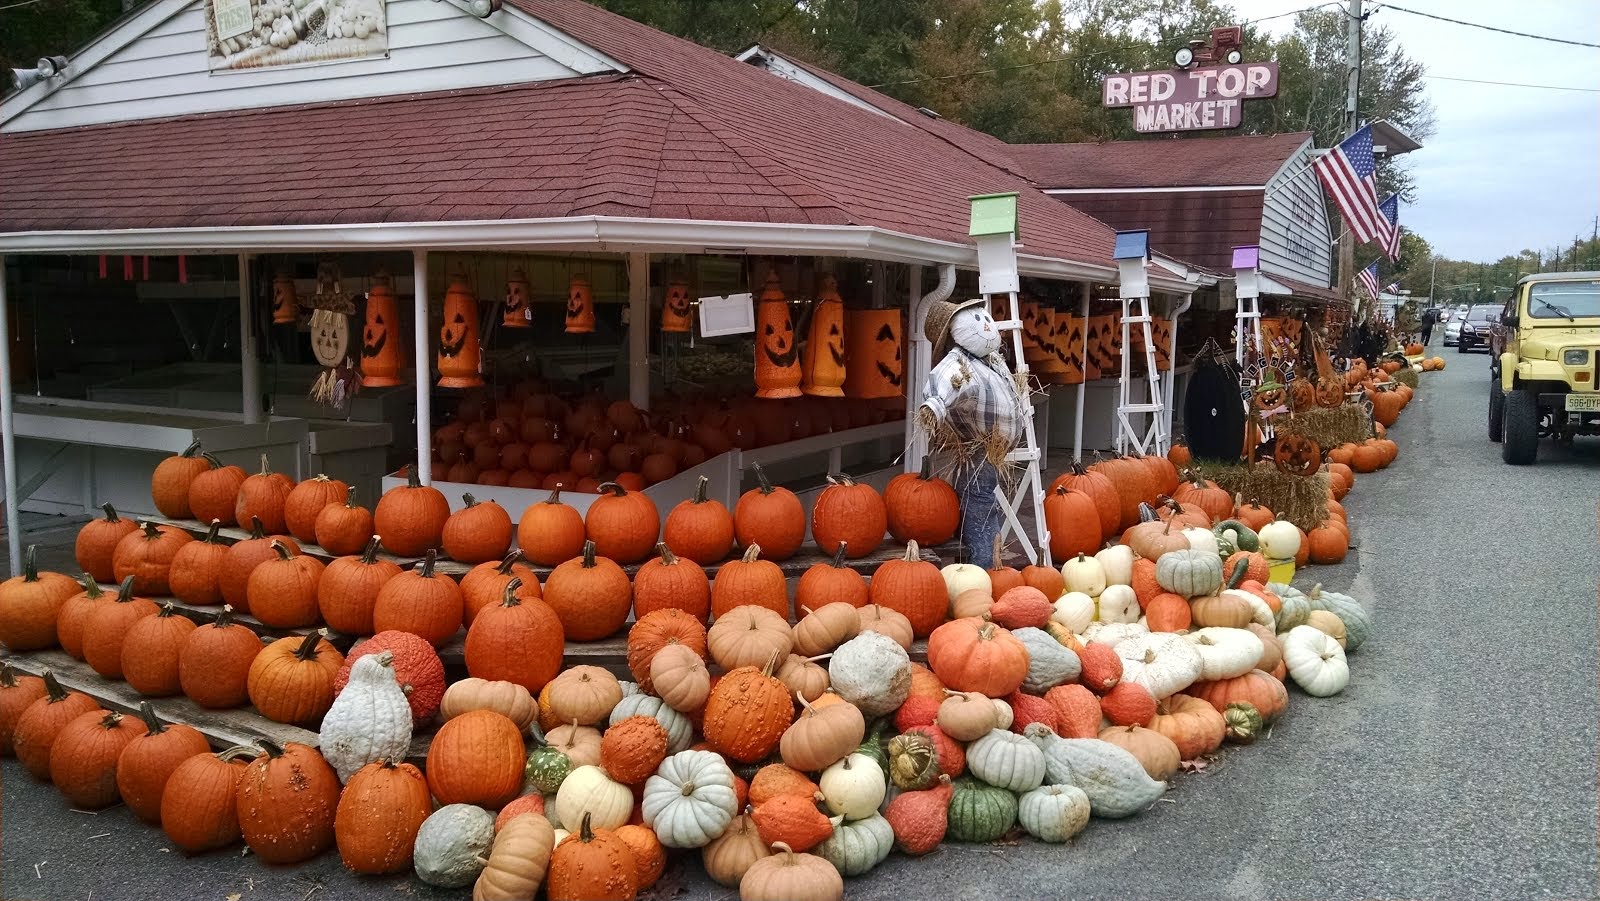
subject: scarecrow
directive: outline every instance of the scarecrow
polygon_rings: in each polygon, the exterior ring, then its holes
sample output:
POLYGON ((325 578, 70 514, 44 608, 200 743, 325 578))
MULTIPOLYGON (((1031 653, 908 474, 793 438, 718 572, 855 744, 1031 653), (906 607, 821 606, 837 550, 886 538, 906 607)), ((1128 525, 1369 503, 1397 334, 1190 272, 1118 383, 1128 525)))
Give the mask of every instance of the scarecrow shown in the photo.
POLYGON ((962 517, 960 537, 969 562, 986 569, 994 565, 993 549, 1002 517, 995 489, 999 481, 999 467, 1023 435, 1026 397, 1000 352, 1001 336, 982 298, 958 303, 941 300, 930 307, 925 321, 924 334, 933 345, 933 358, 940 361, 930 371, 918 417, 919 425, 930 434, 930 448, 949 451, 957 458, 953 481, 960 498, 962 517))

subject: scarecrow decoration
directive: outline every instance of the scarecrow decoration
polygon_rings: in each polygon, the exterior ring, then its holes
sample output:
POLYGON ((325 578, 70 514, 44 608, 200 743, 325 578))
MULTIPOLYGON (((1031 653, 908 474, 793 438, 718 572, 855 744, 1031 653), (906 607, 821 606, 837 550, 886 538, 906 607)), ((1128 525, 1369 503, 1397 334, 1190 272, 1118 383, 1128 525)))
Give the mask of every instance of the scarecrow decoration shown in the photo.
POLYGON ((574 274, 569 280, 569 292, 565 310, 565 332, 569 334, 589 334, 594 332, 596 323, 591 284, 587 276, 574 274))
POLYGON ((662 333, 687 333, 691 331, 691 303, 687 278, 680 273, 674 273, 669 280, 663 303, 660 326, 662 333))
POLYGON ((330 263, 319 265, 317 290, 311 299, 312 311, 309 318, 311 340, 314 357, 325 369, 313 384, 309 394, 312 400, 342 411, 361 384, 361 376, 350 353, 350 318, 355 312, 353 298, 342 290, 337 265, 330 263))
POLYGON ((402 356, 403 344, 398 330, 399 322, 398 300, 392 289, 389 275, 381 270, 372 277, 372 285, 367 295, 365 317, 360 358, 362 387, 390 387, 402 384, 399 373, 404 364, 402 356))
POLYGON ((443 317, 440 330, 437 363, 441 376, 437 384, 441 387, 464 388, 481 386, 483 382, 481 374, 481 349, 479 343, 477 304, 475 296, 465 275, 458 274, 451 279, 445 298, 443 317))
POLYGON ((947 451, 956 458, 954 483, 961 499, 961 541, 968 553, 968 562, 987 569, 993 564, 994 545, 1002 517, 995 490, 999 480, 999 468, 1024 434, 1024 417, 1029 415, 1025 390, 1000 353, 1001 337, 994 320, 981 298, 958 303, 943 300, 930 306, 923 331, 933 346, 933 358, 939 360, 928 375, 925 397, 917 416, 919 426, 929 433, 930 451, 947 451))
POLYGON ((802 360, 804 393, 812 396, 839 397, 844 395, 843 386, 846 378, 845 335, 845 314, 843 301, 838 292, 836 279, 831 273, 822 277, 812 314, 807 341, 802 360))
POLYGON ((758 388, 756 397, 771 399, 800 396, 801 370, 792 313, 775 271, 769 269, 757 309, 757 340, 755 352, 755 381, 758 388))
POLYGON ((502 324, 506 328, 530 328, 532 316, 530 287, 522 268, 512 270, 507 282, 502 324))

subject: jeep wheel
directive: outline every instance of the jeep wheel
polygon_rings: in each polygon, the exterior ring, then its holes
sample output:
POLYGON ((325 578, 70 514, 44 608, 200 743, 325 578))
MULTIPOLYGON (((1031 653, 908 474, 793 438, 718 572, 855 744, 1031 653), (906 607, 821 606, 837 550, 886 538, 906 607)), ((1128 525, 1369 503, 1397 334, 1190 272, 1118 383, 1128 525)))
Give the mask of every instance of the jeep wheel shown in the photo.
POLYGON ((1528 465, 1535 462, 1538 443, 1538 411, 1537 394, 1524 390, 1514 390, 1505 395, 1503 415, 1503 434, 1502 455, 1504 462, 1513 465, 1528 465))
POLYGON ((1498 377, 1491 377, 1488 406, 1488 427, 1489 439, 1493 442, 1500 442, 1502 438, 1505 398, 1500 381, 1498 377))

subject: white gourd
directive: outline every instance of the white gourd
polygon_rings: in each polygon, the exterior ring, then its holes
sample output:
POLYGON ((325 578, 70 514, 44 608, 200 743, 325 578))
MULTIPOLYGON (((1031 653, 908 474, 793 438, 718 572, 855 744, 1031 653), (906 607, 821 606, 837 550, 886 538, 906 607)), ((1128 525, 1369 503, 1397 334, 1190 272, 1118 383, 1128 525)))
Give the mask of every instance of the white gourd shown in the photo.
POLYGON ((349 680, 324 717, 319 738, 319 746, 324 757, 336 770, 341 781, 346 781, 365 765, 383 759, 404 760, 412 736, 412 713, 405 694, 396 681, 391 652, 384 651, 359 658, 352 667, 349 680))
POLYGON ((1123 544, 1113 544, 1094 555, 1096 560, 1100 562, 1104 571, 1107 585, 1131 585, 1133 567, 1135 556, 1131 548, 1123 544))
POLYGON ((996 729, 1003 730, 1009 730, 1014 720, 1014 712, 1009 703, 1002 699, 992 699, 996 709, 996 729))
POLYGON ((552 847, 560 845, 562 841, 571 835, 570 831, 563 828, 554 828, 553 833, 553 840, 552 847))
POLYGON ((619 681, 619 685, 621 693, 624 698, 640 694, 642 693, 640 686, 637 682, 629 681, 619 681))
POLYGON ((1114 646, 1126 639, 1151 634, 1146 626, 1136 623, 1107 623, 1097 622, 1092 624, 1080 634, 1085 643, 1092 642, 1114 646))
POLYGON ((1009 731, 994 730, 969 745, 966 752, 968 769, 985 783, 1014 792, 1026 792, 1038 787, 1044 781, 1046 768, 1042 749, 1025 737, 1009 731))
POLYGON ((1051 620, 1076 633, 1082 633, 1094 620, 1096 609, 1095 599, 1079 591, 1068 591, 1054 602, 1051 620))
POLYGON ((1189 542, 1191 550, 1202 551, 1217 555, 1219 549, 1217 537, 1211 530, 1194 527, 1182 529, 1182 534, 1189 542))
POLYGON ((1340 693, 1349 683, 1349 671, 1344 649, 1340 647, 1336 639, 1313 626, 1301 625, 1280 636, 1284 659, 1290 677, 1308 694, 1318 697, 1327 697, 1340 693))
POLYGON ((1248 605, 1252 611, 1252 621, 1275 631, 1275 614, 1263 599, 1251 592, 1240 589, 1225 589, 1219 594, 1240 600, 1248 605))
POLYGON ((1113 648, 1122 660, 1123 672, 1122 681, 1138 683, 1148 690, 1157 701, 1183 690, 1200 678, 1201 658, 1196 648, 1181 636, 1173 633, 1150 633, 1121 640, 1113 648))
POLYGON ((425 819, 416 836, 413 849, 413 861, 417 877, 425 883, 442 888, 461 888, 472 885, 484 867, 495 837, 494 815, 478 806, 466 804, 451 804, 440 808, 425 819))
POLYGON ((1025 736, 1042 750, 1045 761, 1046 776, 1051 783, 1071 784, 1081 789, 1087 797, 1093 815, 1105 818, 1121 818, 1143 811, 1160 798, 1168 784, 1151 779, 1137 759, 1125 749, 1099 739, 1062 739, 1040 722, 1027 726, 1025 736))
POLYGON ((835 649, 829 661, 828 670, 831 688, 847 701, 855 705, 869 718, 890 713, 898 709, 909 695, 911 680, 911 664, 907 651, 891 638, 878 632, 863 632, 835 649))
POLYGON ((613 725, 631 716, 640 715, 654 718, 668 734, 668 753, 673 754, 686 750, 693 744, 694 736, 693 724, 686 716, 670 707, 661 699, 651 695, 639 694, 625 697, 614 706, 609 716, 608 726, 613 725))
POLYGON ((1299 551, 1301 542, 1300 533, 1296 526, 1286 520, 1278 519, 1262 527, 1258 533, 1260 551, 1270 560, 1282 560, 1293 559, 1299 551))
POLYGON ((1241 676, 1256 668, 1265 650, 1262 640, 1250 630, 1224 627, 1205 627, 1182 636, 1199 652, 1201 663, 1200 681, 1216 681, 1241 676))
POLYGON ((893 830, 888 821, 880 815, 873 813, 867 816, 836 825, 830 837, 814 849, 813 853, 827 860, 845 877, 858 876, 869 871, 886 859, 894 844, 893 830))
POLYGON ((992 581, 986 570, 974 564, 964 563, 957 563, 944 566, 941 571, 947 590, 947 599, 953 602, 958 595, 967 590, 980 590, 986 593, 992 593, 992 581))
POLYGON ((1089 799, 1083 790, 1072 784, 1051 784, 1041 786, 1022 795, 1019 800, 1018 820, 1028 834, 1041 841, 1052 843, 1063 843, 1075 836, 1087 825, 1091 812, 1089 799))
POLYGON ((720 755, 707 751, 688 750, 667 757, 645 784, 641 806, 644 824, 654 830, 664 846, 671 848, 692 848, 703 847, 722 835, 734 818, 737 808, 734 774, 720 755))
POLYGON ((1014 630, 1010 633, 1023 644, 1029 655, 1028 671, 1021 688, 1028 693, 1041 695, 1051 688, 1077 679, 1081 673, 1081 662, 1075 652, 1062 644, 1043 630, 1032 626, 1014 630))
POLYGON ((632 792, 627 786, 614 781, 598 766, 587 765, 575 768, 562 783, 556 794, 556 808, 559 821, 564 825, 581 824, 585 814, 590 814, 592 828, 612 830, 626 824, 631 814, 633 803, 632 792))
POLYGON ((848 820, 857 820, 873 815, 883 802, 887 787, 884 772, 874 759, 859 753, 853 753, 823 770, 817 782, 827 808, 832 814, 844 816, 848 820))
POLYGON ((1132 623, 1137 621, 1140 615, 1140 609, 1136 592, 1132 587, 1125 585, 1107 585, 1097 600, 1097 617, 1101 622, 1120 623, 1132 623))
POLYGON ((1107 582, 1105 569, 1097 558, 1081 554, 1066 561, 1061 568, 1066 591, 1076 591, 1092 596, 1098 596, 1105 587, 1107 582))

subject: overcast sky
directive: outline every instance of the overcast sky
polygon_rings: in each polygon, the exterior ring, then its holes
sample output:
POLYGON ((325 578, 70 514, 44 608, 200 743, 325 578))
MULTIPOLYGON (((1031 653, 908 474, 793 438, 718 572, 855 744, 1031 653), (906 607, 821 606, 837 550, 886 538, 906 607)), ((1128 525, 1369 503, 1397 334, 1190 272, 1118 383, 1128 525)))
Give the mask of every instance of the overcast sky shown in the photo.
MULTIPOLYGON (((1437 253, 1457 259, 1490 260, 1522 250, 1569 246, 1575 235, 1590 236, 1600 205, 1600 94, 1474 84, 1431 78, 1425 83, 1437 115, 1437 134, 1408 158, 1417 180, 1417 203, 1402 208, 1401 222, 1429 241, 1437 253)), ((1600 50, 1521 38, 1427 19, 1397 10, 1380 8, 1367 22, 1390 28, 1409 56, 1423 63, 1430 75, 1600 89, 1600 50)), ((1402 6, 1476 23, 1600 44, 1600 4, 1590 0, 1401 0, 1402 6)), ((1246 21, 1310 5, 1293 0, 1231 0, 1246 21)), ((1292 17, 1261 24, 1268 29, 1287 30, 1292 17)))

